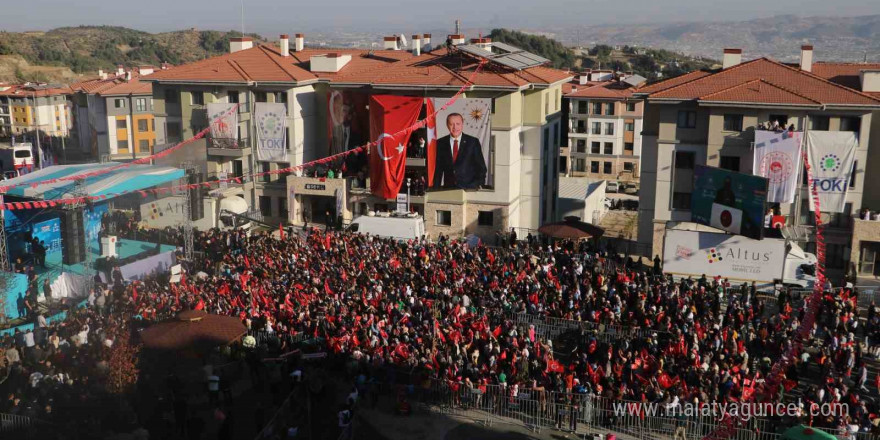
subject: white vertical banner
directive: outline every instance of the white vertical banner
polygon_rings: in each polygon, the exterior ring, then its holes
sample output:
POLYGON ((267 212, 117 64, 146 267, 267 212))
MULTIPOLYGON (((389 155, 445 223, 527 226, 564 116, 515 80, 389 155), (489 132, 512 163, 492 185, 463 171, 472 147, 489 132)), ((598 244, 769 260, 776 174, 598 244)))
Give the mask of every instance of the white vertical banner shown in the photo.
POLYGON ((396 199, 397 211, 401 213, 407 213, 408 211, 407 207, 408 197, 407 193, 399 193, 396 199))
POLYGON ((755 134, 755 143, 753 168, 754 174, 768 179, 768 202, 775 203, 793 203, 798 185, 798 178, 801 167, 801 155, 802 133, 790 131, 781 132, 758 130, 755 134))
POLYGON ((288 162, 288 151, 286 147, 286 105, 283 103, 265 103, 259 102, 255 104, 255 115, 257 131, 256 136, 257 141, 256 156, 258 161, 283 162, 288 162))
POLYGON ((291 224, 295 224, 296 218, 296 209, 295 211, 296 204, 295 193, 295 189, 292 184, 289 189, 288 196, 288 222, 291 224))
POLYGON ((336 217, 343 217, 344 198, 344 194, 343 190, 337 189, 335 191, 335 199, 336 217))
POLYGON ((215 148, 233 148, 237 146, 238 138, 238 111, 230 111, 237 104, 231 103, 207 103, 208 120, 210 124, 210 130, 212 145, 215 148))
MULTIPOLYGON (((846 193, 852 174, 858 141, 854 132, 809 131, 807 135, 807 151, 813 179, 812 183, 816 188, 822 212, 842 213, 845 206, 846 193)), ((810 208, 812 212, 815 208, 815 201, 811 190, 810 195, 811 199, 810 208)))

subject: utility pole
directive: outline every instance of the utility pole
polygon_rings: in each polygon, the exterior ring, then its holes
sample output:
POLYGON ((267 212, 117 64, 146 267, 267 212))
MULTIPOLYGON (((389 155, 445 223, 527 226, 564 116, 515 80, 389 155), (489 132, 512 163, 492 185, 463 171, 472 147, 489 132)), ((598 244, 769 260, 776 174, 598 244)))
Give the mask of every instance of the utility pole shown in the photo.
MULTIPOLYGON (((85 294, 89 295, 94 287, 93 257, 90 240, 90 235, 88 229, 88 204, 79 201, 69 208, 75 210, 82 209, 82 217, 81 221, 84 229, 84 234, 85 260, 82 262, 85 287, 85 294)), ((78 201, 89 195, 86 188, 85 179, 77 179, 74 184, 72 194, 78 201)), ((100 240, 100 233, 94 238, 100 240)))
POLYGON ((9 258, 7 246, 5 226, 5 209, 3 208, 4 198, 3 194, 0 194, 0 271, 8 271, 11 269, 9 263, 9 258))
POLYGON ((33 101, 33 107, 32 109, 34 118, 33 119, 33 123, 35 127, 35 133, 37 152, 37 156, 40 160, 40 169, 44 168, 43 167, 43 162, 42 151, 40 141, 40 131, 39 127, 37 103, 35 92, 32 91, 31 93, 33 101))

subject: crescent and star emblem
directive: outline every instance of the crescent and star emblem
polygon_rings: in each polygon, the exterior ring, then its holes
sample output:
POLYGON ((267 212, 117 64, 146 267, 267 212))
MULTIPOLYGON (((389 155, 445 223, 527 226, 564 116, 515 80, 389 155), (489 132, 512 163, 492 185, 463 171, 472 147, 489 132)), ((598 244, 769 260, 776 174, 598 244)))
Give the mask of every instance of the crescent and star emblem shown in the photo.
MULTIPOLYGON (((384 141, 385 138, 390 138, 396 142, 395 137, 387 133, 382 133, 377 140, 377 153, 382 160, 385 161, 391 160, 394 156, 386 156, 383 151, 384 141)), ((398 154, 403 152, 404 147, 402 144, 398 143, 397 147, 393 148, 397 150, 398 154)))

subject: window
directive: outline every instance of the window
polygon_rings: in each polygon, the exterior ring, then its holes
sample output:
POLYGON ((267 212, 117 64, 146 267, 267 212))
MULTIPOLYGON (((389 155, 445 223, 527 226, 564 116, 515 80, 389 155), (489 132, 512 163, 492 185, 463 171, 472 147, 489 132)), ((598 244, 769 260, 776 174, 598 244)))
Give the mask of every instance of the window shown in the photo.
POLYGON ((613 115, 615 114, 614 107, 614 103, 606 103, 605 106, 605 114, 608 115, 613 115))
POLYGON ((631 112, 637 111, 636 110, 636 103, 634 102, 627 102, 626 105, 626 111, 631 112))
MULTIPOLYGON (((287 92, 276 92, 275 95, 275 102, 278 103, 287 103, 287 92)), ((494 108, 494 99, 493 101, 493 110, 494 108)), ((493 112, 494 114, 494 109, 493 112)))
POLYGON ((586 153, 586 140, 580 139, 579 138, 576 142, 576 152, 581 153, 586 153))
POLYGON ((127 129, 127 123, 126 119, 117 119, 116 122, 116 128, 119 130, 123 130, 127 129))
POLYGON ((678 112, 677 128, 696 128, 696 111, 682 111, 684 110, 678 112))
POLYGON ((848 255, 845 255, 844 249, 849 245, 845 244, 839 244, 829 243, 826 247, 826 267, 834 269, 840 269, 844 268, 848 255))
POLYGON ((135 102, 136 102, 136 110, 141 112, 146 111, 147 111, 147 102, 146 98, 137 98, 135 102))
POLYGON ((126 107, 124 99, 114 99, 114 107, 118 109, 120 108, 124 108, 126 107))
POLYGON ((165 98, 166 104, 174 103, 178 103, 178 95, 176 90, 170 89, 166 89, 164 94, 165 98))
POLYGON ((626 122, 625 123, 625 131, 628 132, 634 132, 634 122, 630 121, 626 122))
POLYGON ((577 123, 576 128, 576 132, 579 133, 586 133, 586 122, 582 120, 578 120, 577 123))
POLYGON ((840 117, 840 127, 839 131, 843 131, 860 132, 861 117, 840 117))
POLYGON ((594 103, 593 104, 593 114, 597 115, 601 115, 602 113, 602 103, 596 102, 594 103))
POLYGON ((574 159, 573 164, 573 171, 580 172, 585 172, 586 170, 586 160, 584 159, 574 159))
POLYGON ((169 142, 175 142, 181 140, 181 122, 168 122, 166 127, 167 131, 167 137, 169 142))
POLYGON ((612 155, 613 153, 613 143, 609 142, 605 142, 604 145, 604 154, 608 155, 612 155))
POLYGON ((599 142, 591 142, 591 153, 594 154, 600 154, 600 149, 601 143, 599 142))
POLYGON ((593 173, 598 173, 599 171, 599 162, 597 161, 591 161, 591 167, 590 171, 593 173))
POLYGON ((591 133, 595 135, 597 135, 601 134, 601 123, 599 122, 593 122, 592 124, 592 128, 591 133))
POLYGON ((578 105, 577 109, 578 109, 577 113, 582 114, 587 114, 587 102, 585 101, 578 101, 578 105))
POLYGON ((605 134, 608 135, 614 135, 614 123, 606 123, 605 126, 605 134))
POLYGON ((737 132, 741 132, 743 128, 743 114, 724 114, 723 131, 737 132))
POLYGON ((478 226, 494 226, 494 213, 491 211, 478 211, 478 226))
POLYGON ((451 211, 447 210, 436 210, 436 224, 443 226, 451 226, 451 211))
POLYGON ((239 92, 235 91, 229 91, 227 92, 228 102, 231 103, 239 103, 239 92))
POLYGON ((149 140, 139 140, 138 143, 138 152, 145 153, 149 153, 150 149, 150 144, 149 140))
POLYGON ((777 114, 773 115, 771 114, 769 117, 769 121, 772 125, 775 120, 779 125, 780 126, 787 126, 788 122, 788 115, 777 114))
POLYGON ((634 164, 631 162, 624 162, 623 167, 624 171, 633 172, 634 168, 634 164))
POLYGON ((120 140, 118 141, 117 142, 117 152, 127 152, 128 148, 128 144, 127 140, 120 140))
POLYGON ((271 197, 267 196, 259 196, 259 207, 261 214, 265 217, 271 216, 271 197))
POLYGON ((740 171, 740 156, 720 156, 720 162, 719 166, 720 168, 736 172, 740 171))
POLYGON ((204 99, 204 93, 200 91, 194 91, 192 92, 191 93, 191 104, 194 105, 203 105, 205 104, 204 99))
POLYGON ((634 144, 631 142, 627 142, 625 143, 624 144, 624 148, 625 152, 627 152, 632 153, 634 150, 634 144))
POLYGON ((268 162, 260 162, 260 168, 262 173, 265 173, 260 175, 260 182, 270 182, 271 176, 272 175, 268 174, 270 170, 270 163, 268 162))
POLYGON ((288 217, 287 202, 287 198, 285 197, 279 197, 277 198, 278 202, 278 205, 279 217, 287 219, 286 218, 288 217))
POLYGON ((152 119, 151 122, 151 128, 153 132, 157 131, 155 129, 155 119, 152 119))
POLYGON ((138 121, 137 119, 138 131, 141 132, 147 132, 148 130, 149 125, 148 120, 144 119, 139 119, 138 121))
POLYGON ((606 174, 611 174, 612 172, 612 163, 607 161, 603 163, 603 173, 606 174))
POLYGON ((849 185, 850 188, 854 188, 855 186, 858 161, 854 161, 851 175, 849 185))
POLYGON ((695 163, 695 152, 677 151, 675 153, 675 169, 694 169, 695 163))
POLYGON ((691 206, 691 193, 678 192, 674 192, 672 200, 672 209, 681 210, 689 210, 691 206))
POLYGON ((254 92, 254 96, 255 102, 264 102, 262 103, 268 102, 267 94, 266 92, 256 91, 258 92, 254 92))
POLYGON ((829 131, 830 120, 829 116, 824 116, 818 115, 820 116, 810 116, 811 125, 809 129, 819 131, 829 131))

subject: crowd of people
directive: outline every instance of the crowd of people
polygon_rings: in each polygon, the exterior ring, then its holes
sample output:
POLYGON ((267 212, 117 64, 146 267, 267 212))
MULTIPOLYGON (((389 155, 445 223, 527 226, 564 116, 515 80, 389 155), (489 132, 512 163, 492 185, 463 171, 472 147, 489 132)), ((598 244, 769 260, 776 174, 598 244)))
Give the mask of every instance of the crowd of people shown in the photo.
MULTIPOLYGON (((52 383, 92 384, 94 380, 79 363, 97 360, 114 339, 111 329, 121 328, 119 308, 143 322, 162 321, 190 308, 239 317, 248 328, 283 335, 304 335, 322 342, 329 353, 357 360, 362 371, 383 379, 397 371, 415 371, 446 383, 451 389, 499 386, 512 396, 525 392, 539 396, 552 391, 617 400, 662 403, 668 409, 682 404, 733 401, 748 398, 768 375, 774 361, 788 351, 806 312, 801 296, 782 291, 775 297, 760 294, 754 284, 738 286, 716 277, 676 280, 663 275, 658 258, 652 267, 593 247, 589 242, 541 243, 535 239, 505 242, 500 247, 474 246, 442 236, 435 241, 423 239, 406 243, 347 232, 310 230, 285 236, 216 230, 196 234, 196 247, 205 253, 186 265, 186 274, 179 284, 155 278, 105 293, 117 305, 116 310, 96 307, 46 331, 32 342, 22 336, 5 342, 8 363, 20 365, 18 387, 28 388, 34 373, 61 378, 52 383), (517 322, 517 315, 534 315, 637 329, 648 337, 624 338, 611 342, 588 331, 564 351, 530 326, 517 322)), ((826 293, 812 332, 812 344, 786 373, 784 386, 767 397, 780 401, 797 394, 806 406, 802 415, 783 422, 854 431, 872 431, 880 409, 876 400, 880 377, 868 377, 867 362, 879 353, 880 316, 872 305, 865 325, 860 322, 855 292, 845 290, 826 293), (808 407, 831 402, 849 402, 848 411, 810 418, 808 407)))

